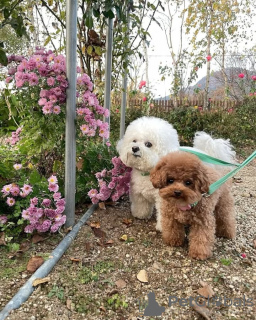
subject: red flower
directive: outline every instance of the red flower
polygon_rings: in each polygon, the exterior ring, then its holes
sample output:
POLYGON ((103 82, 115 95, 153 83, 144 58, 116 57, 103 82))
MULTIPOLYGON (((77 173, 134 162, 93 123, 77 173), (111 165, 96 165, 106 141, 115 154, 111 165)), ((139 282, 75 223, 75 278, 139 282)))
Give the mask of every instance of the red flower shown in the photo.
POLYGON ((241 256, 242 258, 246 258, 246 254, 244 253, 242 253, 241 256))
POLYGON ((250 78, 255 81, 256 81, 256 75, 254 75, 250 78))
POLYGON ((142 87, 146 86, 146 81, 144 81, 142 80, 139 85, 139 89, 142 89, 142 87))
POLYGON ((241 73, 237 76, 240 78, 244 78, 245 75, 242 73, 241 73))
POLYGON ((209 55, 206 57, 207 61, 209 61, 213 58, 209 55))
POLYGON ((142 99, 143 101, 147 101, 147 97, 143 97, 142 99))

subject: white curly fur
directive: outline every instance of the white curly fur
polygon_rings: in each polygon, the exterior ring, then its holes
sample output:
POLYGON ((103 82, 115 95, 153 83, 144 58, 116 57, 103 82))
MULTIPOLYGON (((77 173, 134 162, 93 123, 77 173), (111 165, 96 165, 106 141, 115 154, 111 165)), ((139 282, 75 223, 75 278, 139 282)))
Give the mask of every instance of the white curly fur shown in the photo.
MULTIPOLYGON (((155 205, 157 214, 157 222, 156 229, 161 231, 160 196, 159 198, 158 190, 154 188, 150 180, 148 172, 156 165, 160 158, 172 151, 178 150, 180 146, 177 131, 166 121, 162 119, 154 117, 142 117, 131 122, 127 128, 124 136, 117 144, 117 150, 123 163, 133 169, 131 176, 130 191, 131 211, 133 216, 141 219, 150 218, 155 205)), ((212 156, 216 156, 221 159, 229 162, 233 162, 235 153, 232 151, 232 147, 227 140, 219 139, 213 140, 207 133, 200 132, 195 135, 194 145, 196 148, 208 153, 212 156)))

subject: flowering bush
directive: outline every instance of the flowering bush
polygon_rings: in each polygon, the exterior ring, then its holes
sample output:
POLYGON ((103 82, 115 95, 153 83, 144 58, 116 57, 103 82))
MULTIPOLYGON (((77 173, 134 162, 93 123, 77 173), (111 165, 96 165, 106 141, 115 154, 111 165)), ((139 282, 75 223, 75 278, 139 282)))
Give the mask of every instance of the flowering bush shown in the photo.
POLYGON ((59 189, 57 177, 53 175, 47 180, 39 175, 33 168, 31 164, 27 168, 23 168, 22 164, 14 164, 14 168, 19 174, 15 177, 20 181, 18 182, 14 181, 3 186, 1 190, 5 204, 1 206, 0 213, 0 231, 4 231, 11 235, 18 234, 24 230, 27 233, 32 233, 33 231, 42 232, 50 231, 55 232, 65 223, 66 217, 63 213, 65 209, 65 199, 62 198, 59 189), (28 178, 27 169, 31 170, 28 178), (1 213, 5 211, 5 215, 1 213))
POLYGON ((113 157, 112 160, 113 168, 110 170, 103 169, 101 172, 97 172, 95 176, 96 176, 99 185, 99 189, 92 189, 87 193, 91 199, 92 203, 97 203, 100 201, 102 202, 111 199, 112 201, 116 201, 124 195, 129 193, 129 189, 131 173, 132 169, 123 164, 119 157, 113 157))

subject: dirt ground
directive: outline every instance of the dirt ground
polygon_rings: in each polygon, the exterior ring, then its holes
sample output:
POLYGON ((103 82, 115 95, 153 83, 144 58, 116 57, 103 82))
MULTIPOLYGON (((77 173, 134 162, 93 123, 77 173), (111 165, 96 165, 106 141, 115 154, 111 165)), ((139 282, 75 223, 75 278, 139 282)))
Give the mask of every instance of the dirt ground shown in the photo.
MULTIPOLYGON (((107 205, 105 209, 97 209, 79 232, 76 238, 50 274, 47 282, 37 286, 30 297, 19 309, 12 311, 6 320, 91 320, 118 319, 116 320, 157 319, 210 319, 214 320, 225 319, 256 319, 256 204, 256 160, 239 172, 234 180, 232 189, 235 200, 237 220, 237 236, 235 240, 217 239, 213 257, 205 261, 197 261, 187 257, 187 245, 179 248, 172 248, 163 244, 160 233, 155 231, 155 216, 148 221, 132 218, 128 199, 114 205, 107 205), (165 308, 161 316, 143 316, 150 292, 154 292, 157 303, 165 308), (210 294, 214 297, 207 299, 202 296, 210 294), (205 304, 204 308, 198 308, 196 304, 205 304)), ((61 234, 30 245, 24 253, 14 255, 0 246, 1 261, 0 266, 1 283, 0 288, 0 308, 3 308, 30 276, 26 269, 29 259, 33 256, 41 256, 46 260, 62 238, 61 234)), ((85 212, 86 208, 77 214, 77 219, 85 212)))

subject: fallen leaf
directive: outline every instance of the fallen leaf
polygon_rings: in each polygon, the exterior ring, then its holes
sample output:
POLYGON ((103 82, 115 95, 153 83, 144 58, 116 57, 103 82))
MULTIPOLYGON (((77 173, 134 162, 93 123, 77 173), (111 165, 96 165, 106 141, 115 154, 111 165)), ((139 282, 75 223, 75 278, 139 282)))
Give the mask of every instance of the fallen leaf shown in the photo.
POLYGON ((106 207, 104 202, 99 202, 98 204, 100 209, 105 210, 106 210, 106 207))
POLYGON ((253 246, 256 250, 256 237, 253 241, 253 246))
POLYGON ((44 241, 45 238, 42 236, 38 234, 35 234, 32 238, 32 243, 36 244, 36 243, 44 241))
POLYGON ((24 241, 26 242, 22 242, 20 245, 20 249, 17 251, 25 252, 29 250, 31 246, 31 243, 28 241, 24 241))
POLYGON ((67 298, 66 305, 67 309, 71 310, 71 308, 72 300, 68 299, 67 298))
POLYGON ((210 310, 205 307, 201 306, 203 307, 198 306, 195 302, 196 301, 192 301, 191 304, 192 308, 203 317, 207 320, 211 320, 210 315, 211 315, 210 310))
POLYGON ((78 160, 76 164, 77 169, 80 170, 81 170, 83 166, 83 161, 84 161, 82 158, 78 160))
POLYGON ((114 242, 114 241, 110 239, 111 240, 108 240, 105 244, 106 246, 110 246, 115 243, 114 242))
POLYGON ((148 275, 146 271, 144 270, 140 270, 138 274, 137 273, 137 278, 140 282, 147 283, 148 283, 148 275))
POLYGON ((99 309, 104 312, 106 312, 106 311, 105 307, 101 305, 99 309))
POLYGON ((122 221, 122 223, 123 223, 128 226, 130 226, 133 222, 133 220, 132 219, 128 219, 124 218, 122 221))
POLYGON ((92 228, 94 235, 99 238, 104 239, 106 238, 106 233, 102 230, 99 228, 92 228))
POLYGON ((44 259, 40 256, 34 256, 36 257, 32 257, 28 262, 27 267, 27 271, 32 273, 36 271, 44 262, 44 259))
POLYGON ((120 238, 120 240, 125 241, 127 241, 128 237, 128 236, 124 234, 124 236, 123 234, 120 238))
POLYGON ((127 284, 126 283, 124 280, 120 279, 115 282, 116 286, 120 289, 125 288, 127 284))
POLYGON ((39 285, 40 284, 45 283, 50 281, 50 277, 47 277, 43 278, 38 278, 33 281, 32 285, 35 287, 39 285))
POLYGON ((86 242, 85 244, 85 248, 86 252, 89 252, 91 248, 91 243, 90 242, 86 242))
POLYGON ((70 257, 70 260, 73 262, 81 262, 81 259, 72 257, 70 257))
POLYGON ((1 232, 0 235, 0 245, 6 245, 5 239, 5 235, 4 232, 1 232))
POLYGON ((99 222, 94 221, 94 222, 89 223, 90 227, 93 228, 100 228, 100 222, 98 221, 99 222))
POLYGON ((197 292, 202 296, 206 298, 210 298, 214 296, 214 292, 211 286, 212 285, 206 284, 205 283, 203 287, 198 289, 197 292))

